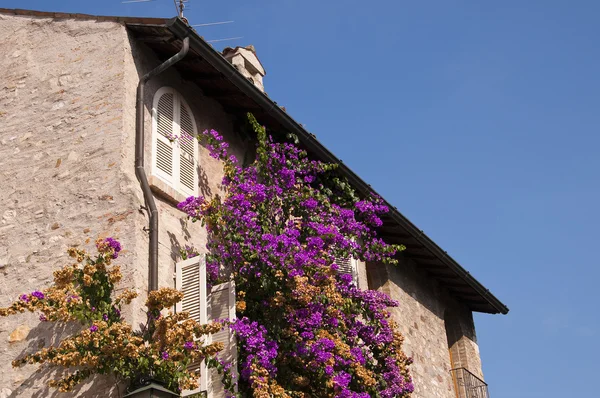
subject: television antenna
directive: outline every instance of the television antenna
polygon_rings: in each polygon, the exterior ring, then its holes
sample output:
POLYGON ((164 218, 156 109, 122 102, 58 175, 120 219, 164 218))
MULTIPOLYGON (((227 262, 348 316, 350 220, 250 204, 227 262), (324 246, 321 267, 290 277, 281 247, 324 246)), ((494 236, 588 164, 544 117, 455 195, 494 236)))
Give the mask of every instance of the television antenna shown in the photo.
POLYGON ((208 26, 219 25, 233 23, 235 22, 232 19, 231 21, 213 22, 210 23, 196 24, 190 26, 195 27, 201 27, 208 26))
POLYGON ((238 37, 234 37, 219 39, 210 40, 206 40, 207 43, 213 43, 225 41, 236 40, 241 39, 244 37, 242 36, 238 37))
POLYGON ((189 0, 173 0, 176 10, 177 14, 180 18, 184 18, 184 10, 186 7, 186 2, 187 4, 189 0))
MULTIPOLYGON (((176 14, 181 18, 183 18, 184 9, 186 8, 186 3, 188 3, 188 0, 173 0, 176 11, 176 14)), ((141 3, 152 2, 156 0, 125 0, 120 2, 122 4, 137 3, 141 3)))
MULTIPOLYGON (((179 18, 181 18, 187 22, 187 20, 184 16, 184 11, 189 0, 173 0, 174 7, 179 18)), ((219 25, 234 23, 236 21, 230 20, 226 21, 212 22, 199 24, 189 25, 192 27, 205 27, 219 25)), ((241 36, 236 37, 230 37, 218 39, 211 40, 207 40, 208 43, 214 43, 226 41, 237 40, 244 38, 241 36)), ((123 4, 138 3, 143 3, 152 2, 156 0, 124 0, 120 2, 123 4)))

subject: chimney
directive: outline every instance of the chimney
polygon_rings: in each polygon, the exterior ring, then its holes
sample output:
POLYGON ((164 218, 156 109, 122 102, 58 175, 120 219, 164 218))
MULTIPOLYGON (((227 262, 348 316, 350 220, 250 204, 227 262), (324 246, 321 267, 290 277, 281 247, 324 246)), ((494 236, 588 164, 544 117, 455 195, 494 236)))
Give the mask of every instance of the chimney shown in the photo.
POLYGON ((260 90, 264 92, 263 78, 266 73, 256 54, 254 46, 250 45, 249 46, 232 48, 228 47, 223 50, 223 56, 244 76, 249 80, 260 90))

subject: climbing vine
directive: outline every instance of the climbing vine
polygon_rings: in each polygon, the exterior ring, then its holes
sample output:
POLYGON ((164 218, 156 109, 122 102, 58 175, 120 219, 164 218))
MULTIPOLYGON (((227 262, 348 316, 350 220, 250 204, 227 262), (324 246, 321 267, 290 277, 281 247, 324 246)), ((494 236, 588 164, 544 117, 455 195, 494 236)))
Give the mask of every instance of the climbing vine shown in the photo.
POLYGON ((266 397, 408 397, 413 389, 408 367, 411 361, 402 351, 403 340, 387 308, 398 304, 381 292, 357 289, 350 275, 339 273, 338 259, 352 257, 363 261, 394 263, 393 255, 404 247, 385 244, 374 231, 383 224, 379 216, 389 210, 377 196, 359 200, 352 187, 336 175, 336 165, 310 160, 306 153, 293 144, 275 142, 250 114, 249 119, 258 139, 255 162, 246 167, 239 166, 234 156, 228 155, 228 145, 217 131, 205 131, 201 137, 214 157, 223 161, 225 173, 223 184, 226 190, 225 198, 191 197, 178 205, 191 220, 203 222, 208 232, 207 270, 211 284, 234 278, 237 289, 237 320, 230 326, 238 338, 240 380, 238 387, 242 396, 266 397))

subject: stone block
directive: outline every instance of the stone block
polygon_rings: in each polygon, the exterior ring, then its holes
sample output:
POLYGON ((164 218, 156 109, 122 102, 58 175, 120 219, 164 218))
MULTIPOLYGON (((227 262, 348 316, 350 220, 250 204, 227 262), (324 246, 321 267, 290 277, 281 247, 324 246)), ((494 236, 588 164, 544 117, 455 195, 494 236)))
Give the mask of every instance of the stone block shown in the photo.
POLYGON ((29 334, 30 330, 30 328, 26 325, 20 325, 10 334, 8 339, 9 343, 13 343, 22 341, 26 339, 29 334))

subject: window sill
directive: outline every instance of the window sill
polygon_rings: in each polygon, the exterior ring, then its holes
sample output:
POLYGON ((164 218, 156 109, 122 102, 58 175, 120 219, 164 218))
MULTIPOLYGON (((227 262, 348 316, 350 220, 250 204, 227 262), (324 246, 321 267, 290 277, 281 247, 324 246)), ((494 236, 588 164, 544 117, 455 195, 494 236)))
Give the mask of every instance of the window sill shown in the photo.
POLYGON ((174 206, 187 199, 187 196, 176 190, 172 187, 167 184, 159 178, 153 175, 151 175, 149 179, 149 184, 152 192, 162 199, 168 202, 174 206))

